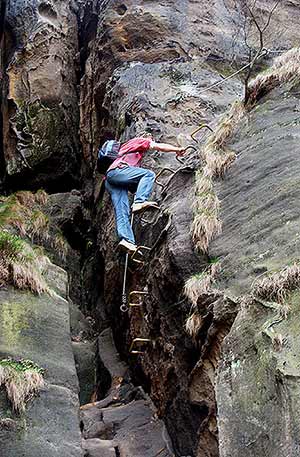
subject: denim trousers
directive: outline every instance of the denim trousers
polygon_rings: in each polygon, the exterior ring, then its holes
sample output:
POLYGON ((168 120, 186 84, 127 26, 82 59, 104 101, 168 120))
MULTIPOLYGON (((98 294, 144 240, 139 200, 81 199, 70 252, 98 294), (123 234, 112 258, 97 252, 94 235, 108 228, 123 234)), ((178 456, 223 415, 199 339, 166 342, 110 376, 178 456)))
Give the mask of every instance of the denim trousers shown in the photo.
POLYGON ((134 202, 139 203, 147 201, 152 191, 155 179, 155 173, 149 170, 137 167, 128 166, 123 168, 117 168, 109 171, 106 176, 105 186, 110 194, 114 208, 116 218, 117 234, 120 239, 124 239, 135 244, 135 237, 130 222, 130 208, 128 196, 128 191, 136 192, 134 202))

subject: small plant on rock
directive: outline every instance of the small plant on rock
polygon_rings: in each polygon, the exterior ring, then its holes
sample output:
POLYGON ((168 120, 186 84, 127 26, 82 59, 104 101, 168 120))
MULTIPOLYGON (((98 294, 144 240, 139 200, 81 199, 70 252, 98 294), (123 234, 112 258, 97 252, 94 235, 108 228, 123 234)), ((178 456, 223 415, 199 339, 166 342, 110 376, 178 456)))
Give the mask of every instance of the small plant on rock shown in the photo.
POLYGON ((12 234, 5 230, 0 231, 0 284, 4 285, 8 283, 12 283, 16 287, 20 289, 28 289, 35 293, 40 294, 46 292, 51 295, 51 291, 43 277, 43 268, 44 264, 43 260, 44 256, 42 256, 33 249, 27 242, 16 235, 12 234))
POLYGON ((273 89, 283 83, 291 80, 300 77, 300 48, 296 47, 291 49, 275 59, 273 64, 267 71, 260 74, 249 83, 249 87, 248 106, 253 106, 260 98, 273 89))
POLYGON ((187 319, 185 325, 185 330, 192 338, 196 338, 202 326, 203 318, 200 314, 198 308, 198 302, 200 298, 210 295, 215 294, 216 291, 212 288, 217 274, 220 270, 220 263, 217 259, 213 259, 210 263, 208 267, 202 272, 198 274, 194 275, 186 281, 184 289, 184 294, 191 303, 192 304, 190 314, 187 319))
POLYGON ((187 319, 185 325, 185 329, 188 334, 195 340, 200 331, 203 323, 203 318, 202 318, 197 310, 195 310, 187 319))
POLYGON ((44 380, 43 376, 45 370, 29 360, 22 359, 18 361, 9 358, 0 360, 0 387, 4 386, 6 390, 8 398, 12 404, 13 409, 18 413, 24 412, 26 403, 34 397, 44 385, 44 380))
POLYGON ((285 267, 284 269, 278 272, 274 273, 255 282, 253 286, 253 295, 263 299, 274 301, 278 303, 283 303, 288 297, 292 291, 300 287, 300 264, 296 262, 293 265, 285 267))
POLYGON ((242 102, 236 102, 222 119, 215 131, 208 139, 202 150, 202 156, 204 161, 204 165, 203 169, 197 171, 194 189, 194 194, 193 205, 194 215, 192 227, 192 235, 196 248, 204 252, 208 252, 209 244, 213 237, 221 233, 222 228, 222 224, 219 217, 220 207, 220 202, 214 190, 214 180, 218 178, 223 178, 228 169, 234 161, 236 157, 235 153, 227 149, 226 145, 236 126, 245 112, 242 102))

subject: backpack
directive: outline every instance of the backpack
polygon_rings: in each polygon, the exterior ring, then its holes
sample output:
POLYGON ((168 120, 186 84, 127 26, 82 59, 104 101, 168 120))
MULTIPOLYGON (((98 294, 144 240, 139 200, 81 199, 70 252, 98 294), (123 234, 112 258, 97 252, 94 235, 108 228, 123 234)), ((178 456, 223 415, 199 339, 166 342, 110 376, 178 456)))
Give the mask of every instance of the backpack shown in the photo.
POLYGON ((115 140, 108 140, 101 146, 98 152, 97 163, 97 169, 100 174, 105 174, 110 165, 117 159, 118 155, 121 145, 121 143, 115 140))

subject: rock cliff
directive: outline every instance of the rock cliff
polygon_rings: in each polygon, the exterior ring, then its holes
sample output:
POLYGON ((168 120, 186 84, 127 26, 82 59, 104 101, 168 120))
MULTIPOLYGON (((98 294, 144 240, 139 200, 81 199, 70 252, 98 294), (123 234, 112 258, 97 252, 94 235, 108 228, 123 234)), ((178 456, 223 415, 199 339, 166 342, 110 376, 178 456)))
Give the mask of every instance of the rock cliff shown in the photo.
POLYGON ((300 276, 298 249, 298 188, 297 141, 299 134, 299 32, 300 6, 297 0, 243 2, 239 0, 192 1, 70 0, 7 0, 0 3, 1 70, 0 159, 1 190, 0 205, 0 329, 0 438, 3 457, 40 455, 53 456, 192 457, 298 455, 299 332, 297 323, 300 276), (108 138, 128 139, 142 131, 151 132, 156 140, 193 146, 180 164, 172 154, 148 153, 143 164, 157 173, 165 168, 153 195, 161 209, 133 219, 138 244, 151 248, 141 265, 130 260, 126 286, 127 304, 137 304, 121 312, 125 256, 117 251, 114 217, 109 197, 103 190, 102 177, 94 171, 98 145, 108 138), (19 266, 15 253, 26 240, 33 252, 41 249, 48 259, 39 270, 44 282, 43 290, 27 290, 29 282, 22 275, 32 260, 25 256, 25 268, 19 266), (33 370, 41 376, 39 389, 27 395, 25 411, 14 410, 10 388, 12 372, 19 383, 33 370), (260 48, 260 54, 251 71, 247 104, 243 103, 248 64, 260 48), (24 209, 19 190, 31 191, 26 195, 28 209, 24 209), (33 195, 44 195, 36 210, 33 195), (49 195, 36 193, 42 187, 49 195), (205 127, 190 136, 203 123, 205 127), (136 338, 146 339, 140 346, 136 338))

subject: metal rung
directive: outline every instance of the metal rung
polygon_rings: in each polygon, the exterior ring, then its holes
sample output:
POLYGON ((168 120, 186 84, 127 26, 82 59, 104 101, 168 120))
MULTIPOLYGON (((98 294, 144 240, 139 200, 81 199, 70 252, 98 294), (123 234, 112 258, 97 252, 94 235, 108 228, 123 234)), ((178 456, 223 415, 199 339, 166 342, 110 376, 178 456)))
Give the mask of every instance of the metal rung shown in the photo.
POLYGON ((131 298, 135 295, 139 296, 145 296, 149 295, 149 293, 144 291, 131 291, 129 295, 129 306, 132 307, 139 307, 143 306, 143 303, 130 303, 131 298))
POLYGON ((210 130, 212 133, 213 131, 213 129, 207 124, 200 124, 200 126, 194 130, 191 134, 191 138, 197 143, 199 143, 199 142, 195 137, 195 136, 198 132, 204 128, 206 128, 210 130))
POLYGON ((159 177, 163 175, 166 171, 172 174, 175 174, 176 172, 176 170, 174 170, 168 167, 165 167, 161 169, 157 175, 155 180, 156 184, 157 184, 162 187, 163 187, 164 189, 165 185, 159 181, 158 180, 159 177))
MULTIPOLYGON (((182 156, 177 156, 176 154, 176 160, 182 164, 183 164, 184 166, 185 162, 186 157, 182 156)), ((184 154, 190 149, 194 150, 192 151, 197 151, 197 148, 194 146, 190 145, 186 147, 184 151, 184 154)))
MULTIPOLYGON (((154 216, 149 220, 142 217, 140 218, 141 222, 143 222, 149 224, 153 224, 155 222, 157 218, 157 214, 154 213, 154 216)), ((152 206, 154 207, 149 207, 149 209, 155 209, 160 211, 162 209, 158 206, 152 206)))
POLYGON ((144 344, 149 343, 153 340, 151 340, 147 338, 134 338, 130 347, 129 352, 134 354, 138 353, 143 354, 144 352, 145 351, 140 351, 136 349, 134 351, 134 347, 136 344, 137 343, 144 344))
POLYGON ((144 255, 139 251, 143 251, 144 250, 149 252, 150 250, 151 252, 151 248, 143 246, 138 246, 135 252, 132 254, 131 259, 133 261, 140 264, 144 264, 146 262, 137 259, 135 258, 137 254, 142 255, 144 255))

